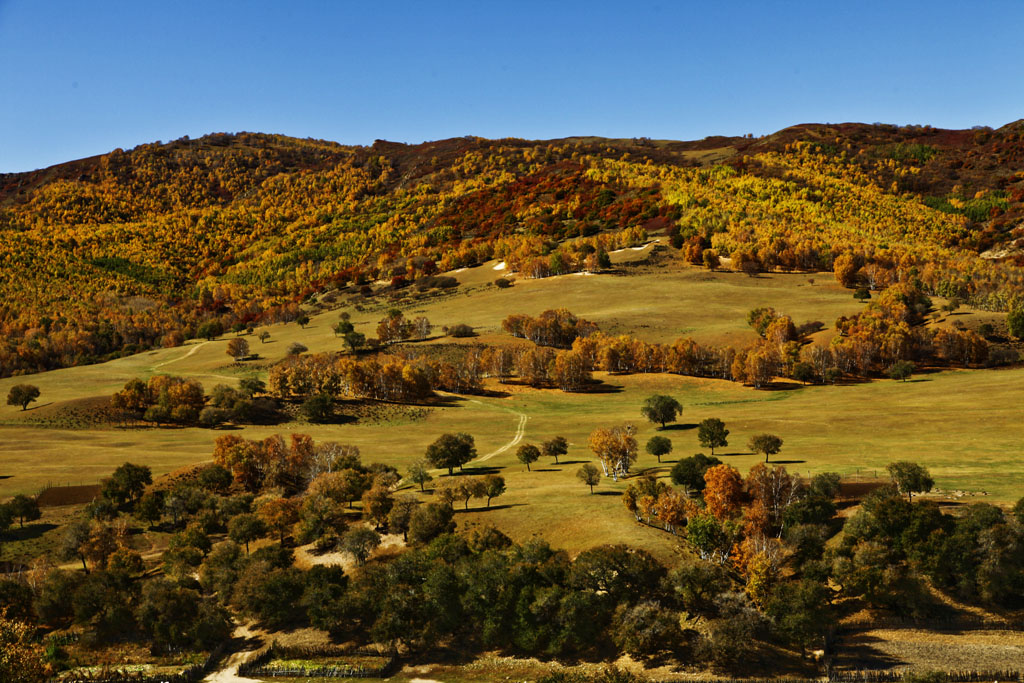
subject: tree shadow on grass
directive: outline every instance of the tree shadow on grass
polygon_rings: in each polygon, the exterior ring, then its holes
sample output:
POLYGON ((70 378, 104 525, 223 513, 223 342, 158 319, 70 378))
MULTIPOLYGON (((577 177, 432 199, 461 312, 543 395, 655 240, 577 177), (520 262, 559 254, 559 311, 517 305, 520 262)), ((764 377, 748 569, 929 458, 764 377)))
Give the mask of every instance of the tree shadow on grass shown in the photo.
POLYGON ((468 509, 460 507, 453 508, 455 513, 462 513, 483 512, 488 511, 508 509, 516 507, 525 506, 527 503, 511 503, 507 504, 499 504, 501 505, 492 504, 489 508, 484 505, 472 506, 468 509))
POLYGON ((507 467, 504 466, 490 465, 481 465, 477 466, 468 467, 460 473, 456 473, 456 475, 477 475, 496 474, 507 467))
POLYGON ((791 391, 803 388, 803 384, 796 382, 772 382, 759 388, 764 391, 791 391))
POLYGON ((806 463, 806 460, 777 460, 773 459, 765 463, 767 465, 781 465, 798 464, 802 464, 806 463))
POLYGON ((662 428, 658 429, 658 431, 678 431, 689 430, 697 428, 699 425, 695 423, 678 423, 674 424, 669 424, 662 428))
POLYGON ((41 408, 50 406, 55 404, 54 400, 46 403, 39 403, 26 408, 18 412, 22 413, 26 413, 41 408))
POLYGON ((57 525, 49 523, 43 523, 39 524, 29 524, 22 528, 13 525, 6 533, 7 540, 15 542, 37 539, 47 532, 57 528, 57 525))
POLYGON ((599 380, 595 380, 579 391, 572 393, 591 394, 600 394, 621 393, 623 390, 623 386, 610 384, 599 380))
POLYGON ((594 491, 592 495, 601 496, 617 496, 621 495, 621 492, 617 491, 601 490, 603 491, 594 491))
POLYGON ((552 468, 532 468, 531 472, 556 472, 561 471, 560 469, 552 468))

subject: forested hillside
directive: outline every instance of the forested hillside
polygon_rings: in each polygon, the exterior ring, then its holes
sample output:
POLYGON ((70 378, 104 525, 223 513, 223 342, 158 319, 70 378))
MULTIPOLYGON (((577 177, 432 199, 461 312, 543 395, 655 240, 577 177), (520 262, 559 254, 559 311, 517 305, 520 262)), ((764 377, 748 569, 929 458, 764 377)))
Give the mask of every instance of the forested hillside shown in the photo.
POLYGON ((0 262, 5 276, 0 281, 0 374, 9 375, 89 362, 195 337, 200 324, 213 319, 226 329, 295 318, 308 295, 331 288, 366 297, 496 257, 527 278, 589 269, 601 253, 651 233, 666 233, 691 261, 716 266, 720 257, 748 272, 780 270, 835 270, 841 283, 880 290, 896 282, 993 310, 1009 310, 1024 298, 1024 279, 1016 243, 1024 229, 1024 122, 995 130, 946 131, 928 128, 854 124, 797 126, 763 138, 710 138, 696 143, 582 138, 542 142, 462 138, 412 146, 379 141, 370 147, 346 147, 330 142, 246 133, 151 144, 29 173, 0 175, 0 262))

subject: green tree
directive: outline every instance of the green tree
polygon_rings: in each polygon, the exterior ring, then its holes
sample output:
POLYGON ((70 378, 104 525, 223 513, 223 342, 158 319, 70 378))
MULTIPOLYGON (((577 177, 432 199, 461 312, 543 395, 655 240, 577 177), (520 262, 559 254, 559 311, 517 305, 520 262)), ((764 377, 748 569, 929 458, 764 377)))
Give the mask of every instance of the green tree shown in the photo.
POLYGON ((409 523, 409 542, 419 545, 425 544, 442 534, 449 533, 455 529, 455 524, 453 520, 454 512, 449 505, 434 503, 428 503, 418 506, 412 513, 409 523))
POLYGON ((678 414, 682 412, 682 406, 677 400, 672 397, 665 395, 656 394, 651 396, 646 399, 640 412, 652 423, 660 423, 663 429, 667 423, 676 421, 678 414))
POLYGON ((647 453, 655 456, 660 464, 662 456, 669 454, 673 448, 671 440, 666 437, 660 436, 655 436, 648 440, 646 447, 647 453))
POLYGON ((421 493, 425 490, 425 484, 433 480, 432 476, 429 472, 426 465, 429 463, 421 461, 412 464, 409 468, 407 476, 412 483, 417 484, 421 487, 421 493))
POLYGON ((229 615, 223 608, 212 602, 203 600, 195 591, 179 587, 165 581, 159 580, 146 583, 135 615, 137 623, 156 649, 172 647, 199 650, 209 650, 230 637, 232 627, 229 615))
POLYGON ((801 361, 794 364, 792 372, 792 378, 806 385, 814 379, 815 375, 814 367, 809 363, 801 361))
POLYGON ((104 482, 103 495, 120 505, 126 502, 133 503, 139 499, 148 485, 152 484, 152 473, 148 466, 126 462, 115 469, 111 477, 104 482))
POLYGON ((455 467, 461 467, 476 457, 475 443, 473 437, 465 433, 449 434, 443 435, 427 447, 425 458, 434 468, 446 468, 450 477, 455 467))
POLYGON ((506 490, 506 484, 503 476, 492 474, 487 474, 482 481, 483 486, 482 490, 487 502, 487 507, 490 507, 491 500, 504 494, 506 490))
POLYGON ((301 407, 302 414, 311 422, 318 423, 328 422, 333 416, 334 410, 334 399, 328 394, 324 393, 320 393, 309 397, 303 403, 301 407))
POLYGON ((228 536, 234 542, 245 546, 247 555, 249 552, 249 547, 250 543, 265 536, 267 532, 267 528, 265 524, 257 515, 250 513, 244 513, 235 516, 228 522, 228 536))
POLYGON ((723 421, 717 418, 707 418, 699 423, 698 432, 698 438, 700 445, 706 448, 710 448, 713 457, 715 447, 724 447, 728 445, 727 439, 729 432, 723 421))
POLYGON ((911 376, 915 368, 914 364, 912 362, 900 360, 895 362, 888 370, 888 375, 891 379, 905 381, 911 376))
POLYGON ((27 409, 28 404, 37 400, 40 395, 40 391, 38 387, 28 384, 17 384, 10 388, 7 398, 7 405, 20 405, 23 411, 27 409))
POLYGON ((563 436, 557 436, 542 443, 542 447, 543 455, 549 457, 554 457, 555 464, 559 464, 558 460, 559 456, 567 454, 568 450, 568 442, 563 436))
POLYGON ((197 477, 197 481, 200 487, 212 493, 220 495, 227 493, 233 481, 233 477, 230 471, 221 465, 214 464, 203 468, 199 473, 197 477))
POLYGON ((219 321, 213 320, 201 324, 197 330, 197 336, 204 339, 211 341, 222 335, 224 331, 223 325, 219 321))
POLYGON ((344 534, 339 545, 340 550, 352 556, 359 566, 364 565, 371 552, 380 545, 381 537, 377 532, 367 527, 362 526, 351 529, 344 534))
POLYGON ((840 493, 841 478, 838 473, 830 472, 824 472, 816 475, 812 478, 808 488, 808 491, 811 496, 815 496, 830 500, 832 500, 840 493))
POLYGON ((134 511, 134 515, 143 522, 149 523, 151 527, 159 523, 163 516, 165 501, 165 495, 163 491, 152 491, 144 494, 136 505, 134 511))
POLYGON ((583 483, 589 486, 592 495, 594 487, 599 484, 601 477, 601 472, 597 467, 590 463, 584 463, 576 473, 576 477, 583 483))
POLYGON ((23 494, 18 494, 6 505, 13 517, 19 521, 19 527, 23 529, 25 521, 32 521, 40 519, 41 515, 41 511, 36 500, 23 494))
POLYGON ((295 320, 300 326, 303 330, 307 324, 308 325, 310 321, 310 317, 304 313, 302 313, 297 316, 295 320))
POLYGON ((670 472, 670 479, 675 485, 684 487, 691 491, 702 492, 706 485, 704 476, 709 468, 722 464, 718 458, 705 456, 702 452, 693 456, 678 460, 670 472))
POLYGON ((1024 338, 1024 308, 1016 308, 1007 315, 1007 323, 1010 335, 1019 339, 1024 338))
POLYGON ((900 461, 888 464, 886 468, 890 475, 894 484, 900 492, 908 495, 908 502, 914 493, 924 493, 929 491, 933 488, 934 482, 928 471, 924 466, 908 461, 900 461))
POLYGON ((620 650, 633 656, 642 658, 673 648, 682 637, 678 614, 652 601, 644 601, 632 606, 627 603, 621 604, 616 611, 611 631, 612 640, 620 650))
POLYGON ((415 496, 409 495, 401 495, 394 498, 394 503, 388 516, 388 529, 390 533, 403 533, 403 540, 408 541, 408 533, 413 512, 420 503, 415 496))
POLYGON ((779 436, 768 434, 759 434, 751 437, 748 443, 748 448, 755 453, 762 454, 765 456, 765 462, 767 463, 770 456, 779 453, 783 444, 783 440, 779 436))
POLYGON ((532 463, 539 459, 541 453, 539 448, 531 444, 522 444, 518 449, 516 455, 518 460, 526 465, 529 471, 530 471, 532 463))

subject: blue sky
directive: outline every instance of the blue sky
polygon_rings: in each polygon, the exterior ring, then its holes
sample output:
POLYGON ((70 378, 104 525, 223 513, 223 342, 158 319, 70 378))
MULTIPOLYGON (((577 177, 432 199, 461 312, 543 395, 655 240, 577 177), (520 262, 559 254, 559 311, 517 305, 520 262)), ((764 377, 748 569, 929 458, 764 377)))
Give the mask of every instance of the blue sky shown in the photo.
POLYGON ((1024 2, 785 2, 554 2, 389 2, 385 0, 290 2, 0 0, 0 172, 22 171, 156 140, 247 130, 366 144, 378 138, 411 142, 461 136, 552 138, 576 135, 693 139, 715 134, 765 134, 795 123, 852 121, 930 124, 941 127, 999 126, 1024 116, 1024 2))

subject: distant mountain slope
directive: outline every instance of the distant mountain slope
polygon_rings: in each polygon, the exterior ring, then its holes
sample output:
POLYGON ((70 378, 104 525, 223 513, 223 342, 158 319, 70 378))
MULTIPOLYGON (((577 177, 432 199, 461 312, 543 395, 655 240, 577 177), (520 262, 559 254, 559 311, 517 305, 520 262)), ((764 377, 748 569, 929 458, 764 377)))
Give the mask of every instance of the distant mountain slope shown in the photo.
POLYGON ((0 283, 1 374, 76 364, 194 336, 198 323, 215 317, 226 326, 294 317, 304 296, 331 286, 372 295, 371 281, 405 282, 497 256, 533 276, 582 268, 587 254, 649 231, 665 231, 692 261, 709 249, 754 269, 832 269, 835 256, 848 251, 857 263, 855 276, 878 288, 911 276, 922 279, 927 289, 993 308, 1009 308, 1024 289, 1015 258, 1024 206, 1024 124, 1017 122, 996 130, 960 131, 859 124, 793 126, 763 138, 713 138, 690 142, 572 138, 547 142, 462 138, 412 145, 379 141, 368 148, 250 133, 150 144, 28 173, 0 175, 0 265, 6 275, 0 283), (984 250, 1004 257, 1000 264, 977 256, 984 250))

